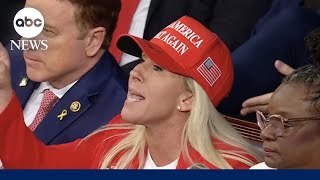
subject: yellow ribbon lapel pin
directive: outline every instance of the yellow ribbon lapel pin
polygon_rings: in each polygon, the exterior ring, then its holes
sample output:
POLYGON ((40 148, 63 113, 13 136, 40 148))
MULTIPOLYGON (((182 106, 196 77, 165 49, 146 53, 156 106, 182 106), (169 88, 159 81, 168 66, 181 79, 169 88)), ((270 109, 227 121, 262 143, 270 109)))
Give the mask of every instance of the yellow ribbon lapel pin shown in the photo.
POLYGON ((61 122, 65 116, 67 116, 68 113, 66 109, 65 109, 61 112, 62 113, 58 115, 57 117, 61 122))

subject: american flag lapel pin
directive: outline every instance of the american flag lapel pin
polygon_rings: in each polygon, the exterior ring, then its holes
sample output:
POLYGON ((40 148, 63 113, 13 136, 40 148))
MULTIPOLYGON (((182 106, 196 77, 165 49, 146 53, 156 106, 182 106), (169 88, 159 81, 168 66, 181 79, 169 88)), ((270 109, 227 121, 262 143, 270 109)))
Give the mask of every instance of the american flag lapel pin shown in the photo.
POLYGON ((21 81, 20 82, 19 87, 26 87, 28 83, 28 77, 23 77, 21 81))

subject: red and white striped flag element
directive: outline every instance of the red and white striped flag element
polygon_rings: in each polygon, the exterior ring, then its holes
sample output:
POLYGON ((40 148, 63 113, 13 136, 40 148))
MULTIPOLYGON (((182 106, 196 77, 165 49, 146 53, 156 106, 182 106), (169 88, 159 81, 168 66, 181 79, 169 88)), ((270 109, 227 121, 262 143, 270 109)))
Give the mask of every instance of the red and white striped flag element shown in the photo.
POLYGON ((218 79, 221 75, 221 71, 216 65, 210 57, 208 57, 197 69, 198 71, 202 76, 209 84, 211 86, 215 85, 214 84, 218 79))

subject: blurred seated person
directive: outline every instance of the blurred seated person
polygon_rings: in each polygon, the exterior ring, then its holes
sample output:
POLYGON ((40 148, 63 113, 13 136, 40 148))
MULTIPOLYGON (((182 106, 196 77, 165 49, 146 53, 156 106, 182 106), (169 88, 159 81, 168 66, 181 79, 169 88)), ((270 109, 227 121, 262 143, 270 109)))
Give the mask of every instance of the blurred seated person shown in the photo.
POLYGON ((252 29, 260 17, 262 17, 269 9, 272 0, 217 0, 135 0, 122 0, 122 7, 119 16, 118 24, 111 43, 109 50, 115 57, 125 71, 128 72, 133 69, 135 65, 139 63, 136 57, 126 54, 122 54, 120 50, 116 46, 116 41, 119 35, 126 33, 148 40, 152 39, 156 34, 169 24, 181 17, 187 15, 197 20, 207 27, 213 32, 219 36, 222 41, 226 44, 228 48, 232 51, 238 47, 249 38, 252 29))
POLYGON ((272 95, 268 108, 269 113, 265 115, 261 112, 257 110, 257 118, 258 124, 262 130, 261 135, 263 142, 263 147, 265 154, 265 163, 260 164, 251 168, 268 168, 268 167, 280 169, 320 169, 320 155, 319 151, 320 143, 320 66, 316 65, 308 65, 298 69, 284 79, 282 83, 272 95))
MULTIPOLYGON (((257 110, 264 112, 262 113, 267 113, 267 107, 270 99, 272 95, 272 93, 269 93, 262 95, 247 99, 247 100, 243 102, 241 112, 242 115, 246 115, 250 113, 254 112, 257 110)), ((308 34, 309 35, 305 38, 305 42, 306 46, 310 53, 310 58, 312 62, 312 64, 319 65, 320 65, 320 28, 317 28, 317 29, 308 34)), ((291 74, 294 70, 294 69, 281 61, 276 61, 275 64, 276 69, 283 75, 287 75, 291 74)))
MULTIPOLYGON (((256 112, 256 110, 262 111, 263 113, 267 113, 267 110, 270 99, 273 93, 273 92, 269 93, 268 93, 250 98, 246 100, 242 103, 242 108, 240 112, 243 116, 247 115, 251 113, 256 112)), ((274 65, 278 72, 282 74, 283 75, 290 75, 294 70, 294 69, 282 61, 280 60, 276 60, 274 64, 274 65)))
POLYGON ((259 155, 250 146, 217 111, 215 108, 231 89, 233 77, 233 69, 229 50, 223 42, 214 34, 192 18, 184 16, 161 31, 150 41, 144 40, 134 36, 126 35, 120 37, 117 44, 122 51, 141 58, 141 63, 130 72, 128 95, 120 115, 114 118, 110 124, 84 139, 72 143, 52 146, 46 146, 36 139, 30 130, 24 125, 22 111, 10 85, 9 66, 9 61, 4 49, 1 49, 2 57, 0 55, 0 77, 5 77, 0 80, 0 127, 0 156, 5 168, 61 168, 142 169, 158 169, 217 168, 248 168, 257 163, 259 155), (192 38, 184 34, 182 30, 193 32, 192 38))
POLYGON ((309 33, 320 26, 320 16, 316 7, 320 8, 320 3, 310 3, 315 0, 306 0, 299 5, 294 4, 284 9, 267 21, 265 23, 250 39, 232 53, 232 59, 234 66, 234 71, 235 75, 234 84, 229 96, 219 105, 218 110, 227 115, 250 120, 254 120, 254 115, 246 117, 241 116, 240 111, 242 108, 242 104, 246 99, 263 94, 271 92, 280 84, 283 77, 282 74, 278 73, 274 67, 274 61, 280 59, 293 68, 297 68, 310 63, 308 53, 304 41, 304 37, 309 33))

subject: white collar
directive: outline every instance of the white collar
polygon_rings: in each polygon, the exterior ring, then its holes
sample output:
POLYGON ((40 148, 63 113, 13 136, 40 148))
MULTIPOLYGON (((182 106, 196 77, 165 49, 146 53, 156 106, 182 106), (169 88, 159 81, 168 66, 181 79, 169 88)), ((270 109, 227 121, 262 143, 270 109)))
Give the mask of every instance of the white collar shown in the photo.
POLYGON ((60 100, 66 92, 78 81, 76 81, 68 85, 61 89, 57 89, 52 86, 49 82, 43 82, 39 85, 38 90, 37 88, 38 93, 43 93, 44 91, 44 90, 48 89, 54 93, 60 100))

